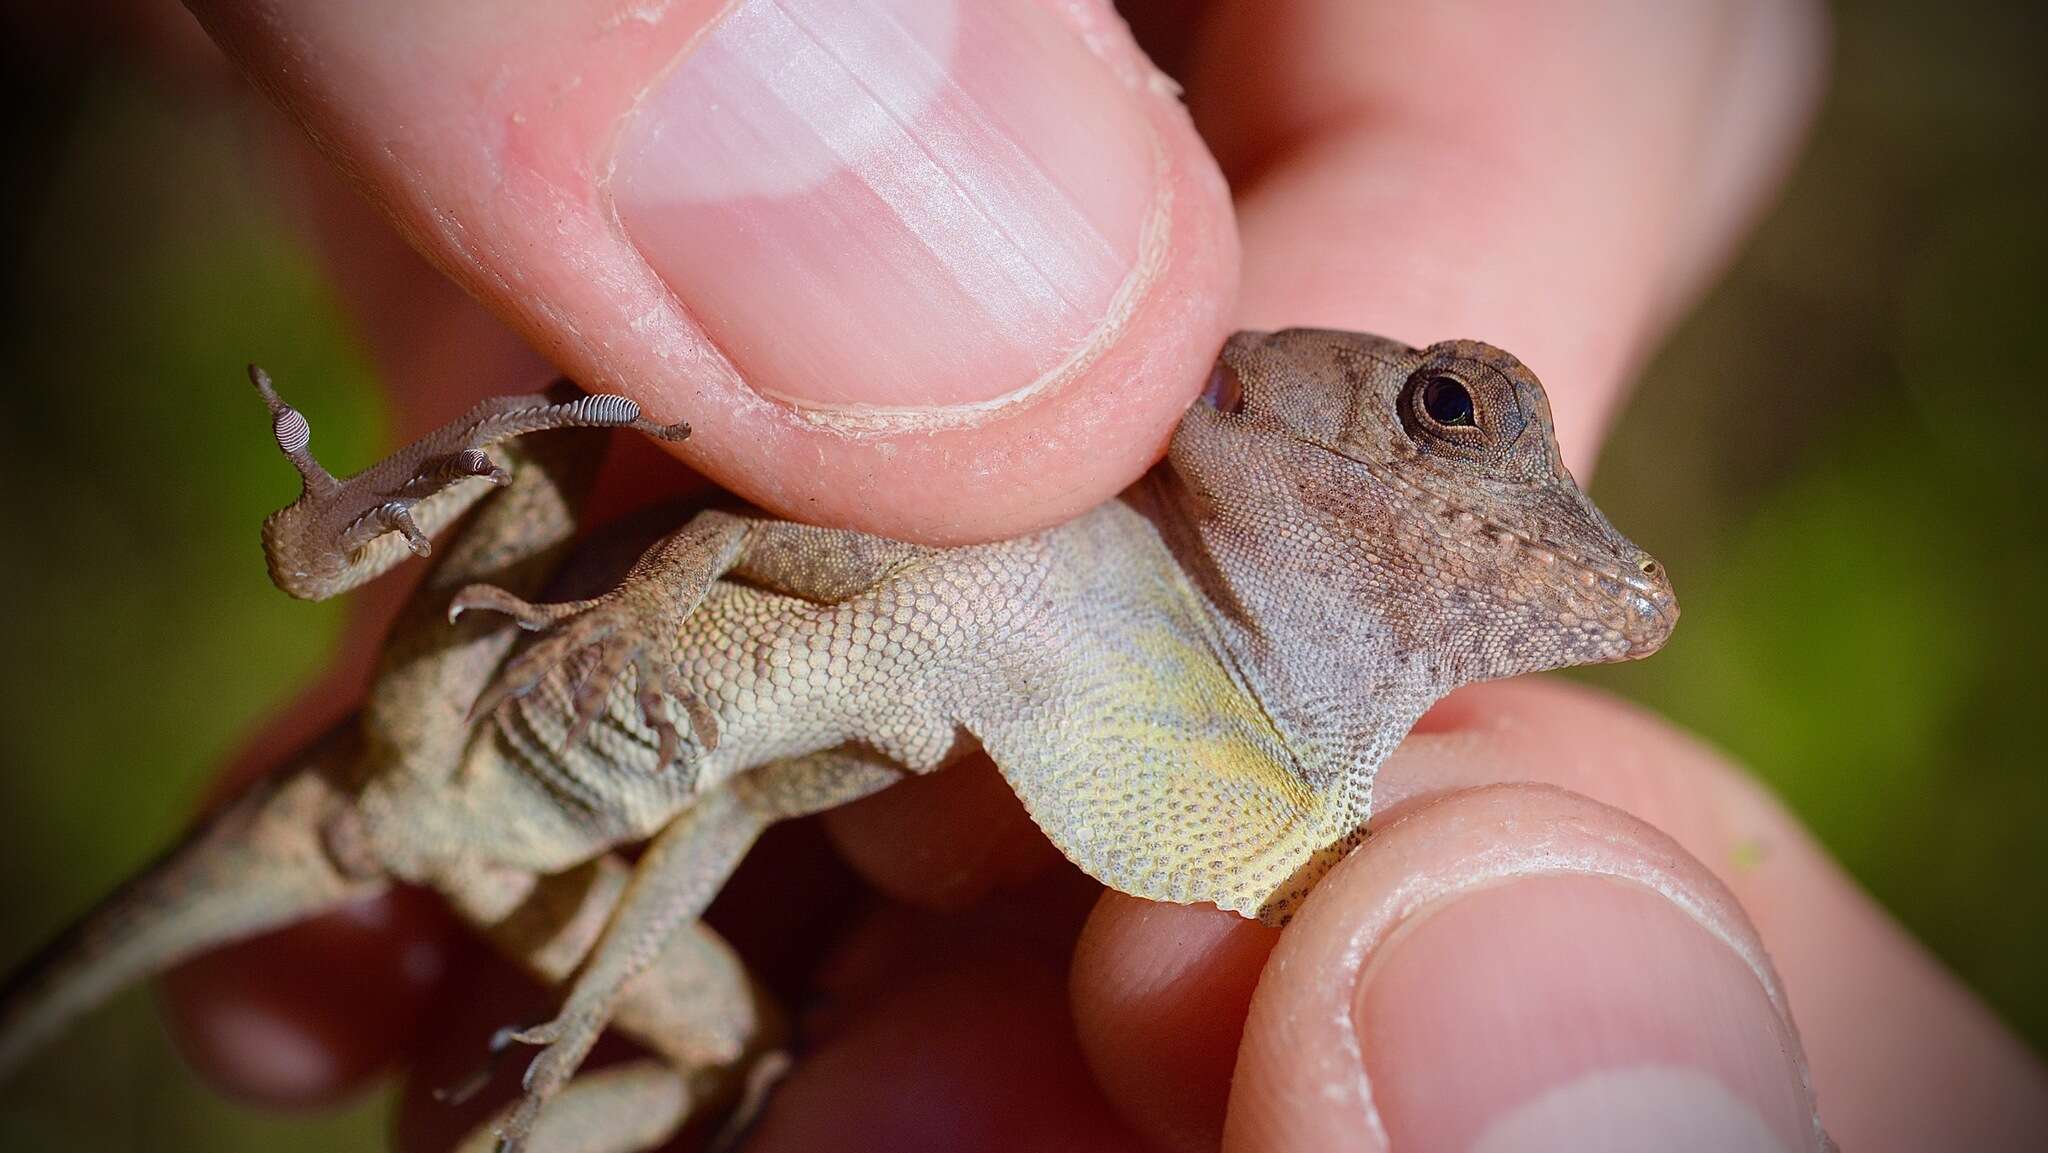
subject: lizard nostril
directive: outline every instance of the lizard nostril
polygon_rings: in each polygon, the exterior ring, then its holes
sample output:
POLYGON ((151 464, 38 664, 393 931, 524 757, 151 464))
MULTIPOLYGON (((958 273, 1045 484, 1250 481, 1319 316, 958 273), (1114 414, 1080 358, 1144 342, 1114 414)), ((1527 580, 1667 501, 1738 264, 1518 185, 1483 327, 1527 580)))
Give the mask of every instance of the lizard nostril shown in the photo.
POLYGON ((1645 558, 1639 563, 1638 568, 1643 575, 1653 578, 1657 577, 1661 571, 1661 567, 1655 559, 1645 558))

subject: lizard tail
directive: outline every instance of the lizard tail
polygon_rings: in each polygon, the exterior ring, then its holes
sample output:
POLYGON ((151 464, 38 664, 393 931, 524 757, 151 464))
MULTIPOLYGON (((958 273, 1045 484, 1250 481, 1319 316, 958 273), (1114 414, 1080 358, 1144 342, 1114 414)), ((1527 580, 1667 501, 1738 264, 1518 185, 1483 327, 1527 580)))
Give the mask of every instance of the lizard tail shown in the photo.
POLYGON ((151 867, 133 878, 0 983, 0 1079, 5 1079, 67 1024, 123 988, 210 948, 292 922, 379 890, 387 881, 367 855, 351 796, 336 785, 360 746, 353 717, 281 770, 256 785, 203 824, 151 867))

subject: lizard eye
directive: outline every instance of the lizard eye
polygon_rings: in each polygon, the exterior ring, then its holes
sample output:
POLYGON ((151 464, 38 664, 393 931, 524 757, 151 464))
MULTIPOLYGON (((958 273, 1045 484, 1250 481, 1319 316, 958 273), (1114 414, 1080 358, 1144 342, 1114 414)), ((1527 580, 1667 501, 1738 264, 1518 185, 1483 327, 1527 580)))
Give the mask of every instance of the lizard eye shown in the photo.
POLYGON ((1430 348, 1421 363, 1408 374, 1392 404, 1401 429, 1419 453, 1446 465, 1471 469, 1492 479, 1522 481, 1548 477, 1555 463, 1548 437, 1548 416, 1539 387, 1524 367, 1504 354, 1473 342, 1460 342, 1430 348), (1534 423, 1538 436, 1524 436, 1534 423))
POLYGON ((1429 418, 1440 426, 1451 427, 1469 427, 1475 425, 1475 404, 1470 392, 1462 382, 1448 375, 1437 375, 1426 381, 1421 391, 1422 408, 1429 418))

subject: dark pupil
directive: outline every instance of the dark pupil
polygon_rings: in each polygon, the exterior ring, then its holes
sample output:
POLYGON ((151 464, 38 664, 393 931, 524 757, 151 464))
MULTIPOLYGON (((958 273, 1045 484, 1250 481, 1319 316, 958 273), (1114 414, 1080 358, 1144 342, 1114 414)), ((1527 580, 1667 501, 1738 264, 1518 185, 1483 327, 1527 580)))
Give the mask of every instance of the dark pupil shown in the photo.
POLYGON ((1447 377, 1435 377, 1426 383, 1422 397, 1425 410, 1434 421, 1444 426, 1470 426, 1474 424, 1474 405, 1468 390, 1457 380, 1447 377))

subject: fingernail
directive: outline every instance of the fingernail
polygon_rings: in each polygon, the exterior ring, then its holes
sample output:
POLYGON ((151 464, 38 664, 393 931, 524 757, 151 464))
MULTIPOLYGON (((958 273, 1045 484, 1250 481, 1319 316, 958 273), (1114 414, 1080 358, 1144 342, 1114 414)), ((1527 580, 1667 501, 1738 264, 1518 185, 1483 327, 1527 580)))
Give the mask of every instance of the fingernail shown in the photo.
POLYGON ((894 0, 850 5, 840 0, 739 0, 696 40, 672 72, 645 96, 623 129, 611 187, 621 223, 643 257, 758 392, 808 410, 946 409, 995 403, 1057 376, 1126 311, 1160 192, 1154 135, 1140 102, 1158 98, 1110 68, 1050 6, 1023 0, 894 0))
POLYGON ((1372 1098, 1391 1149, 1511 1153, 1604 1153, 1648 1149, 1677 1153, 1792 1153, 1818 1149, 1796 1039, 1748 963, 1672 901, 1635 883, 1605 877, 1558 875, 1520 880, 1460 895, 1394 930, 1371 962, 1352 1006, 1372 1098))

